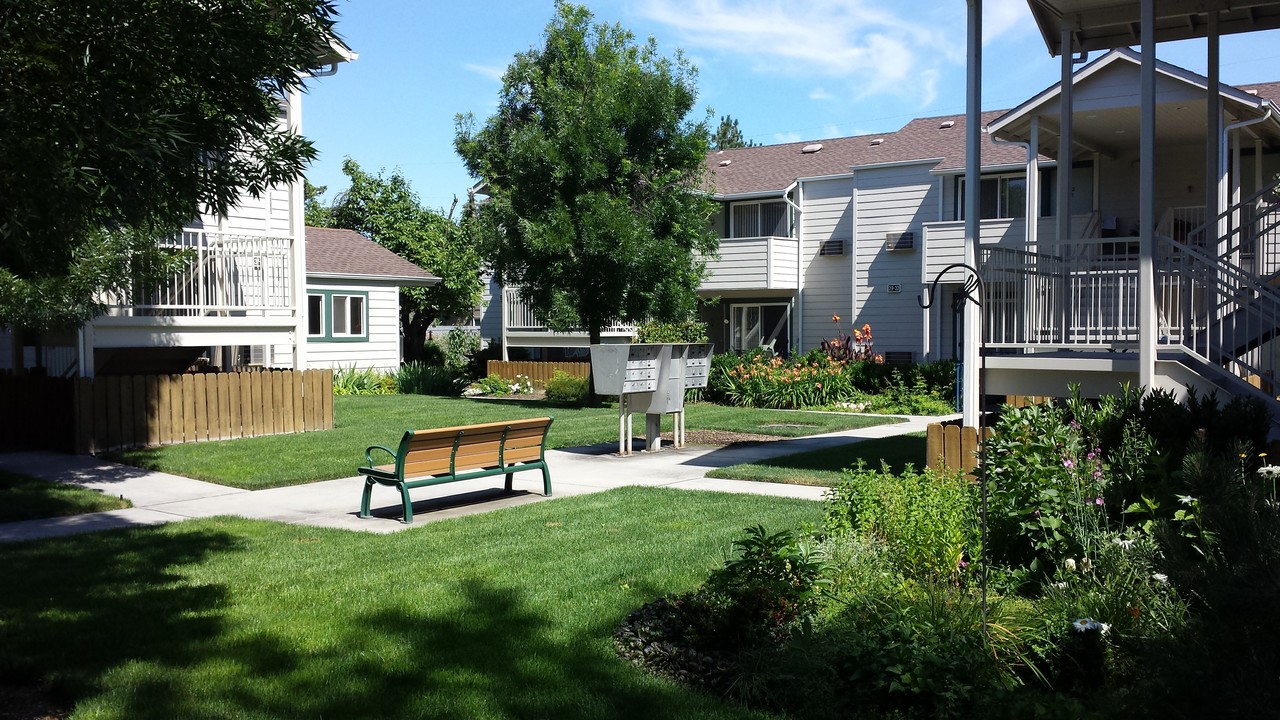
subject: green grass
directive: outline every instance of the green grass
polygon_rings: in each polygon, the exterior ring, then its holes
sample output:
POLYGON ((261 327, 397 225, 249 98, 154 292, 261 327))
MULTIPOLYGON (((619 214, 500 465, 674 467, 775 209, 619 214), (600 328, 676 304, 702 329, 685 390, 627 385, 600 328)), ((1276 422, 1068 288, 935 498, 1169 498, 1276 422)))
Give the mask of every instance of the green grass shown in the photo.
POLYGON ((658 596, 693 589, 726 558, 731 540, 755 522, 777 530, 819 520, 820 505, 797 500, 659 489, 627 488, 433 523, 388 536, 238 519, 219 518, 11 545, 0 554, 0 577, 16 578, 0 596, 0 679, 50 687, 55 696, 76 708, 71 718, 593 718, 760 718, 764 716, 650 676, 616 657, 610 637, 626 614, 658 596))
POLYGON ((730 466, 713 470, 707 473, 708 477, 810 485, 834 486, 840 479, 842 469, 852 466, 860 459, 877 469, 882 461, 888 463, 893 472, 900 473, 905 465, 910 464, 921 469, 925 464, 926 444, 925 433, 912 433, 907 435, 865 440, 842 446, 784 456, 754 463, 730 466))
MULTIPOLYGON (((555 448, 617 441, 617 408, 565 408, 539 402, 489 401, 409 395, 383 396, 341 396, 334 399, 335 430, 329 431, 170 446, 124 451, 112 456, 119 461, 151 469, 246 489, 260 489, 356 475, 356 467, 363 464, 365 447, 377 444, 394 447, 405 430, 555 415, 548 445, 555 448)), ((687 408, 686 428, 772 434, 793 437, 894 422, 888 418, 734 408, 707 404, 694 404, 687 408)), ((636 419, 639 433, 643 433, 643 417, 636 419)))
POLYGON ((98 491, 66 483, 61 483, 0 471, 0 522, 7 522, 75 515, 131 507, 131 503, 121 498, 106 495, 98 491))

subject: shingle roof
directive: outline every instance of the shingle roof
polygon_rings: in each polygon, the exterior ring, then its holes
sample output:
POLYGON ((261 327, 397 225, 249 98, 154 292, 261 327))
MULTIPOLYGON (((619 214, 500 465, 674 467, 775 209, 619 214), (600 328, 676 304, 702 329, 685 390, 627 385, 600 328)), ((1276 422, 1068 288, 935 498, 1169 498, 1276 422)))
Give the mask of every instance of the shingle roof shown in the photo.
MULTIPOLYGON (((844 174, 858 166, 938 159, 938 170, 964 169, 966 122, 964 114, 914 119, 895 132, 726 150, 709 154, 706 163, 716 194, 724 196, 753 193, 781 192, 797 179, 844 174), (802 148, 820 142, 823 148, 815 153, 803 153, 802 148)), ((982 154, 984 166, 1003 166, 1025 162, 1025 151, 1022 147, 994 144, 984 132, 982 154)), ((991 111, 982 114, 984 125, 1005 112, 991 111)))
POLYGON ((306 268, 308 275, 322 275, 379 277, 411 282, 416 285, 430 284, 440 279, 421 268, 353 230, 345 229, 306 227, 305 231, 306 249, 306 268))
MULTIPOLYGON (((706 166, 715 195, 726 196, 760 193, 781 193, 797 179, 845 174, 857 166, 931 159, 939 159, 934 171, 957 171, 965 168, 966 121, 965 114, 914 119, 895 132, 734 149, 709 153, 706 166), (822 143, 822 150, 806 155, 800 150, 813 143, 822 143), (881 139, 882 143, 871 145, 873 139, 881 139)), ((1027 150, 1019 146, 993 143, 991 137, 983 132, 981 153, 984 168, 1024 164, 1027 150)), ((1235 86, 1280 104, 1280 82, 1235 86)), ((981 117, 984 126, 1009 111, 985 111, 981 117)))

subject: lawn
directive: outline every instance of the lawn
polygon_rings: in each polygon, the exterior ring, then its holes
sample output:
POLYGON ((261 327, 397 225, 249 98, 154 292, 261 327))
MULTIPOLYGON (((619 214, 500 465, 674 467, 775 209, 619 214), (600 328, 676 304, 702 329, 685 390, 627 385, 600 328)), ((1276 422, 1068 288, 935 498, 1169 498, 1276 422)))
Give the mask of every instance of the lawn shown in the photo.
POLYGON ((131 507, 131 503, 125 499, 104 494, 98 491, 66 483, 61 483, 0 471, 0 522, 4 522, 75 515, 131 507))
MULTIPOLYGON (((260 489, 356 475, 356 467, 363 463, 365 447, 376 444, 395 446, 405 429, 419 429, 551 415, 555 416, 548 443, 553 449, 617 441, 617 408, 566 408, 533 401, 491 401, 411 395, 341 396, 334 398, 335 429, 330 431, 139 449, 120 452, 112 458, 137 466, 246 489, 260 489)), ((686 427, 795 437, 898 421, 892 418, 734 408, 708 404, 692 404, 687 409, 686 427)), ((643 418, 636 418, 637 425, 643 433, 643 418)))
POLYGON ((798 500, 659 489, 627 488, 434 523, 386 536, 237 519, 219 518, 11 545, 0 556, 0 576, 22 579, 0 594, 0 679, 47 687, 80 718, 615 718, 722 718, 763 717, 723 701, 655 678, 615 657, 610 637, 626 614, 660 595, 691 590, 724 560, 731 540, 752 524, 781 529, 820 519, 820 504, 798 500))
POLYGON ((715 469, 707 473, 708 477, 810 485, 834 486, 840 479, 842 469, 852 466, 860 459, 879 469, 881 462, 887 462, 894 473, 900 473, 905 465, 910 464, 918 469, 925 466, 926 444, 926 433, 913 433, 905 435, 865 440, 841 446, 715 469))

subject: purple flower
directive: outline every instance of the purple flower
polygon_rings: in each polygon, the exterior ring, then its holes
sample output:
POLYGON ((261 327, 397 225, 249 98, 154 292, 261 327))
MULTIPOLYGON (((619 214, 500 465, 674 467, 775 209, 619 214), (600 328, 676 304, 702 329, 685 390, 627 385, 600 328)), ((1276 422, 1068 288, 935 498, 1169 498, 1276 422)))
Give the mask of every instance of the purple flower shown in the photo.
POLYGON ((1095 480, 1101 480, 1103 475, 1101 470, 1096 470, 1093 472, 1093 476, 1095 480))
POLYGON ((1086 455, 1087 459, 1091 461, 1096 459, 1096 453, 1091 451, 1086 455))
POLYGON ((1074 461, 1069 458, 1065 458, 1063 461, 1064 468, 1072 468, 1075 466, 1074 461))
POLYGON ((1038 509, 1037 508, 1034 512, 1034 517, 1040 517, 1040 510, 1038 509))
POLYGON ((1104 504, 1104 500, 1103 497, 1100 496, 1096 498, 1095 497, 1094 504, 1100 506, 1104 504))

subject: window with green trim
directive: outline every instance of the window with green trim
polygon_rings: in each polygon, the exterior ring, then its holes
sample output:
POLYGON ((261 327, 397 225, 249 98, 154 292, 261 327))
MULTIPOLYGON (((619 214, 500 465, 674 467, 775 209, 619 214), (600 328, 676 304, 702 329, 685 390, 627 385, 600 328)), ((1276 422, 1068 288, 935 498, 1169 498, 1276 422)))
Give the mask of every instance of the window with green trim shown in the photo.
POLYGON ((320 293, 312 293, 308 295, 307 316, 309 339, 317 341, 358 341, 367 340, 367 293, 359 293, 346 291, 325 291, 320 293))

